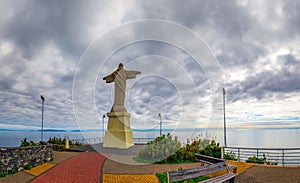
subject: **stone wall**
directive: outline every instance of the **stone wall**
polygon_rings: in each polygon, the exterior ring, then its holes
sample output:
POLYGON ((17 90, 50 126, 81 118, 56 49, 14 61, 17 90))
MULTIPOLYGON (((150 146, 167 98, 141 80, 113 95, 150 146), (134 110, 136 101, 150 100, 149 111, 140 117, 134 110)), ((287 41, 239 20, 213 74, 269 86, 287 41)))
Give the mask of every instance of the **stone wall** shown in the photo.
POLYGON ((7 148, 0 148, 0 173, 4 173, 7 174, 22 170, 24 169, 26 165, 32 167, 36 166, 43 163, 51 161, 51 160, 53 156, 53 152, 52 145, 46 144, 48 145, 36 146, 21 147, 7 148))

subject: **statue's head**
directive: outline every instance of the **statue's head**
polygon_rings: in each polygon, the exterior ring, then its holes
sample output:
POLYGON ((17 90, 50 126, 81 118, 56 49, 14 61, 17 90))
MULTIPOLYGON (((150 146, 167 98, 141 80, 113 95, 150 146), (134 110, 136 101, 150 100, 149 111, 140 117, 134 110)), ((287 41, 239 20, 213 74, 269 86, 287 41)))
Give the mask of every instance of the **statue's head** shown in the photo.
POLYGON ((120 63, 118 67, 118 69, 123 69, 123 67, 124 67, 122 63, 120 63))

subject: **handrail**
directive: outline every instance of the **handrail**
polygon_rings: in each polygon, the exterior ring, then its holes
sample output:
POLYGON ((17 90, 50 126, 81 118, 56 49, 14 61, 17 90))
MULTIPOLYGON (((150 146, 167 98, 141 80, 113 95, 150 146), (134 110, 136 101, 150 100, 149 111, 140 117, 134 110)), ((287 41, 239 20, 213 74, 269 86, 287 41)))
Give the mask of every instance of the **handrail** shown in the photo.
MULTIPOLYGON (((101 143, 103 142, 103 138, 101 137, 96 137, 96 138, 80 139, 73 139, 69 141, 80 142, 84 144, 92 144, 101 143)), ((136 144, 146 144, 151 141, 155 139, 156 138, 134 138, 135 145, 136 144)))
POLYGON ((300 148, 263 148, 249 147, 251 148, 247 147, 227 147, 229 146, 225 147, 225 148, 236 149, 245 149, 254 150, 258 149, 265 150, 283 150, 281 149, 288 150, 300 150, 300 148))
POLYGON ((288 165, 289 166, 299 166, 300 164, 300 148, 269 148, 241 147, 224 147, 224 153, 232 154, 236 157, 238 161, 245 161, 250 157, 262 158, 264 156, 266 157, 266 161, 271 164, 278 164, 284 166, 288 165))

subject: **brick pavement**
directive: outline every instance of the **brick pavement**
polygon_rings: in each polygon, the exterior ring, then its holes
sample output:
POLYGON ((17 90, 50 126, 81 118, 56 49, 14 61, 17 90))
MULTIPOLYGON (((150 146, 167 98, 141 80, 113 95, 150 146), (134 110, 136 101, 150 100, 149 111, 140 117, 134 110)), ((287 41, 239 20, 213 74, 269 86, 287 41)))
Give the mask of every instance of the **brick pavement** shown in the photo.
POLYGON ((92 152, 86 152, 73 157, 69 159, 64 161, 40 176, 33 180, 32 183, 57 182, 55 183, 64 182, 94 182, 92 183, 100 182, 101 176, 102 166, 104 162, 105 158, 104 156, 98 153, 92 152))
POLYGON ((240 183, 300 183, 300 167, 283 167, 277 166, 279 167, 259 166, 255 166, 248 169, 244 172, 236 177, 235 182, 240 183))

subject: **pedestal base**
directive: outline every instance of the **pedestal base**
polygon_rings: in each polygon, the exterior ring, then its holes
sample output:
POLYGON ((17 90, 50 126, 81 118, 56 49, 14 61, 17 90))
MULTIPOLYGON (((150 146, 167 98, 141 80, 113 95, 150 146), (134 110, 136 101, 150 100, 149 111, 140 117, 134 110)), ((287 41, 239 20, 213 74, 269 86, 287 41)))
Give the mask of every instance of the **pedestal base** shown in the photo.
POLYGON ((105 132, 105 136, 103 144, 103 147, 108 147, 124 149, 134 146, 133 135, 130 126, 130 114, 126 112, 111 112, 106 114, 109 117, 107 131, 105 132))

